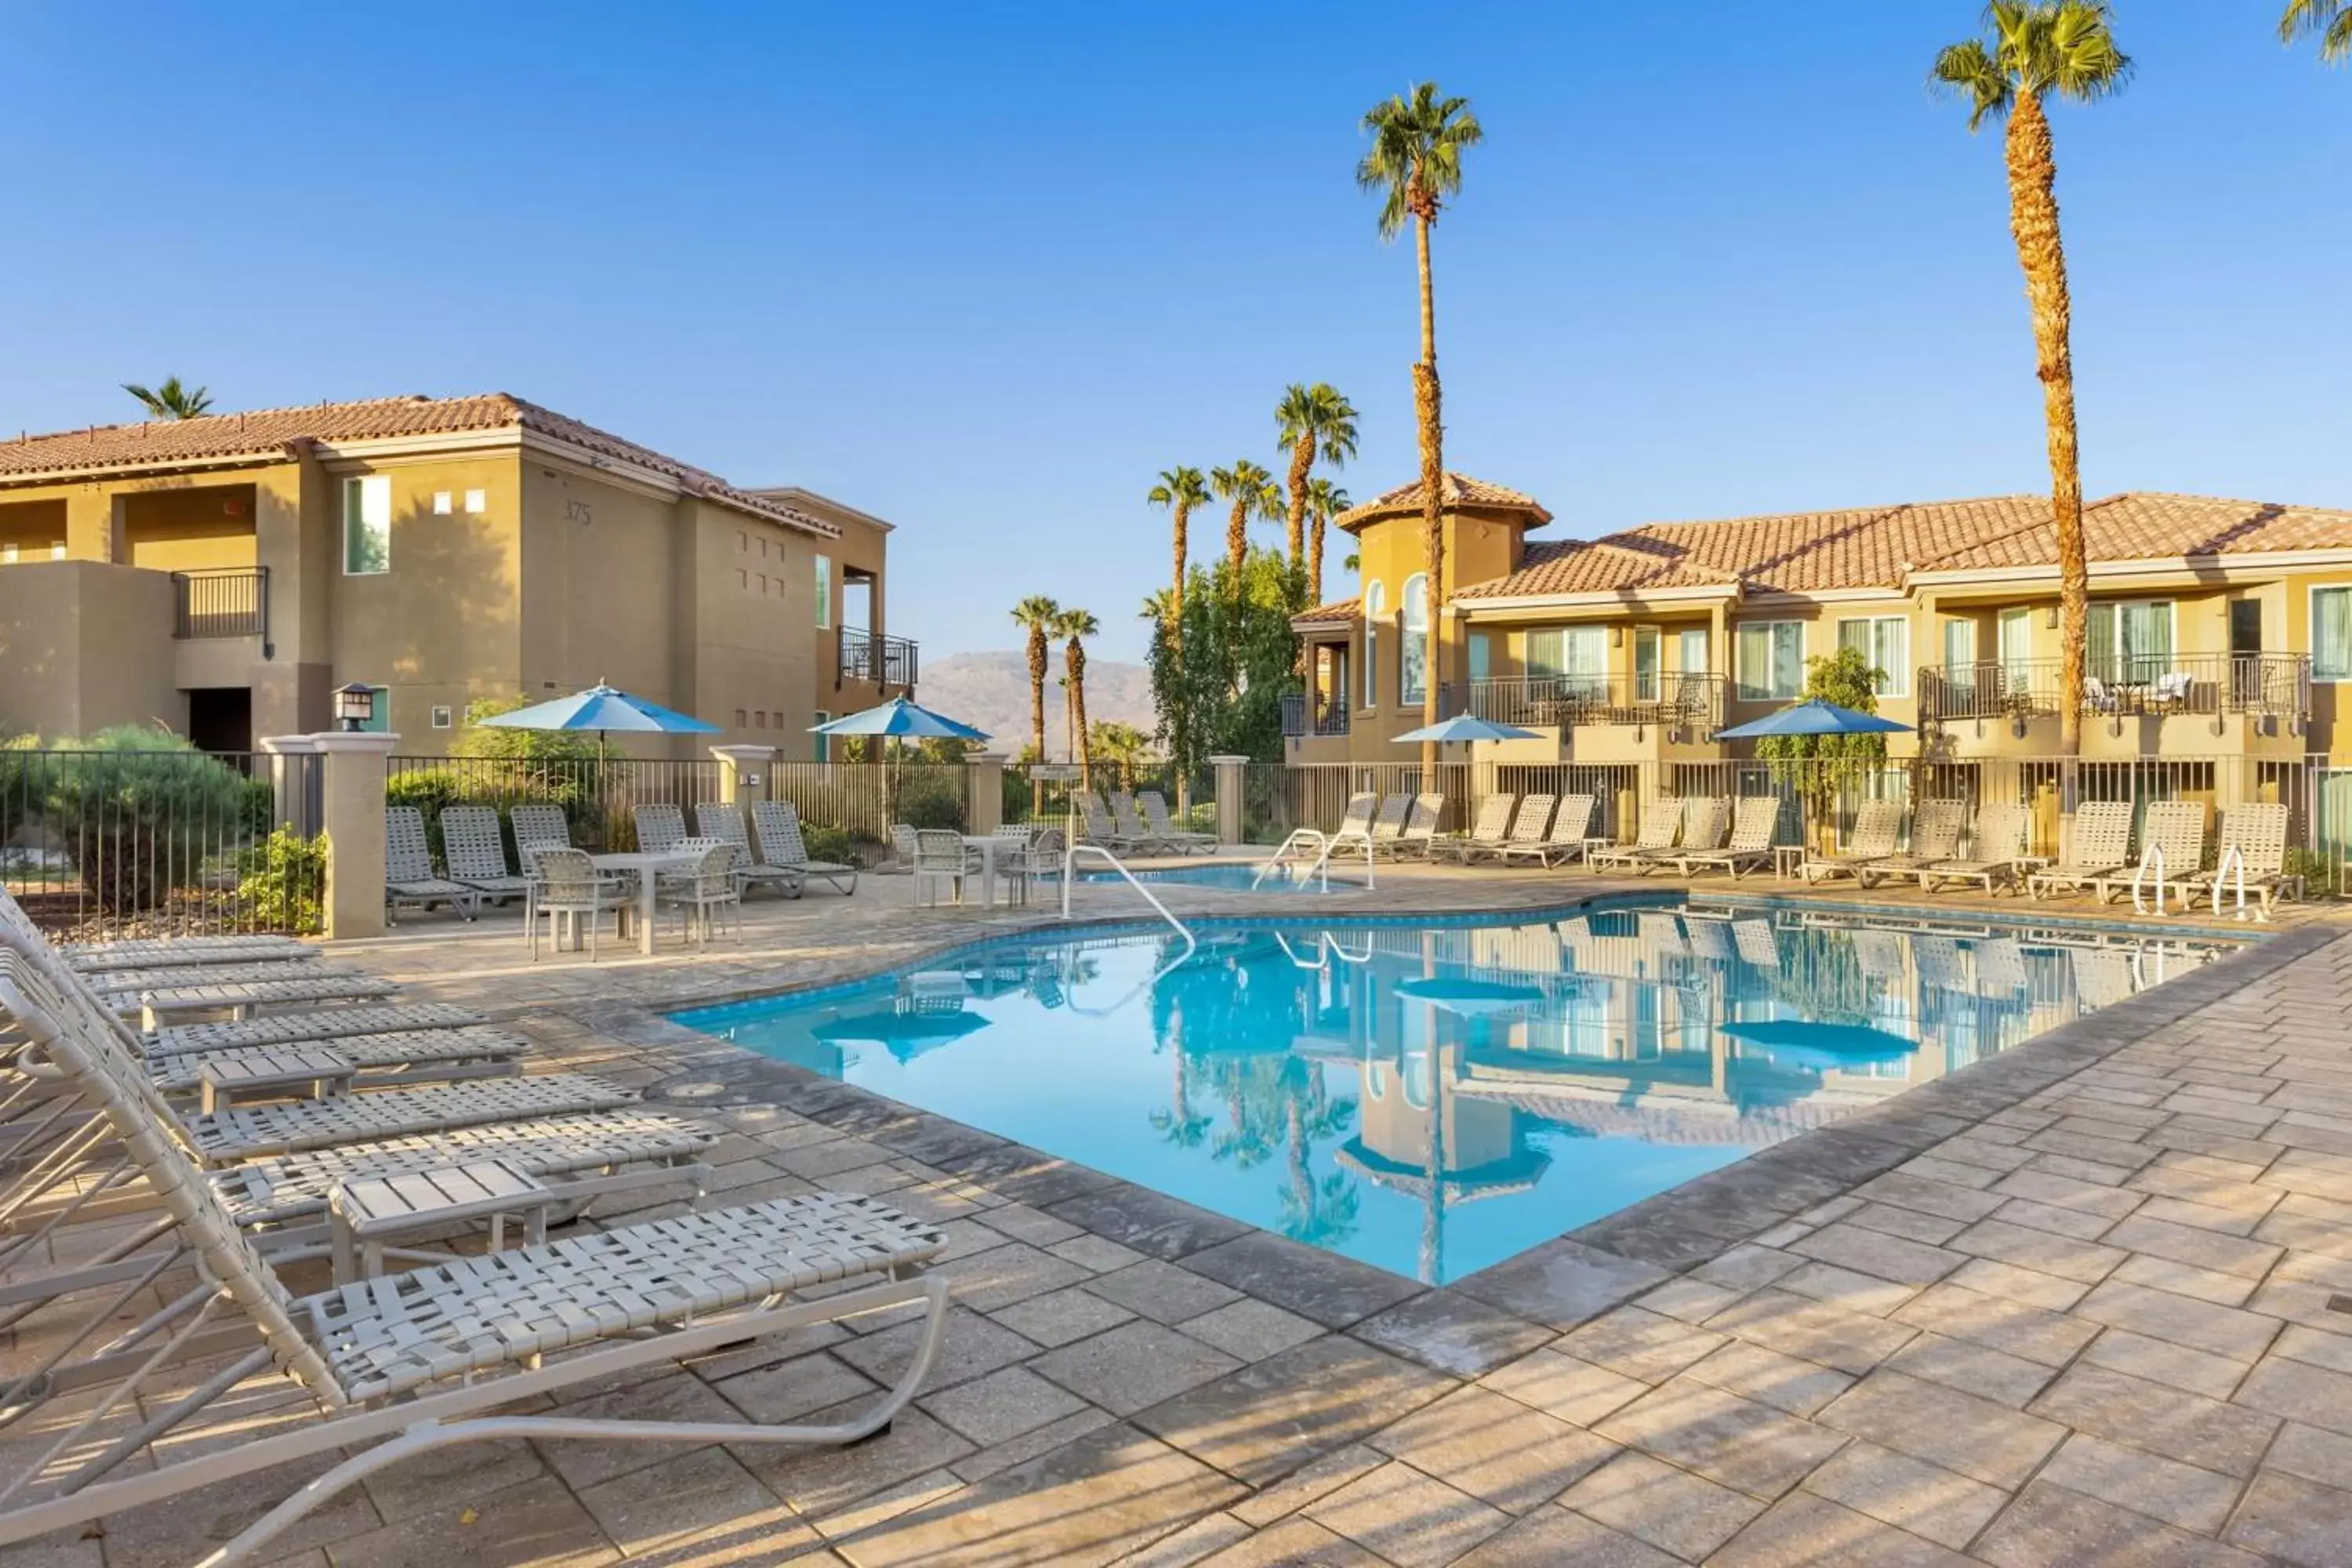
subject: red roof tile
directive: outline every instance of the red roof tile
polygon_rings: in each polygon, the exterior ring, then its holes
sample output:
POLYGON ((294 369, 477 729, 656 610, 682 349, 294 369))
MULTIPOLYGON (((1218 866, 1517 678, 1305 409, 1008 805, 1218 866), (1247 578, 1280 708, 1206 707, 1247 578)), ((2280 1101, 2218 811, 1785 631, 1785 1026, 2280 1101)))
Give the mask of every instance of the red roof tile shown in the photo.
MULTIPOLYGON (((1537 526, 1549 521, 1552 515, 1528 495, 1449 470, 1444 474, 1440 500, 1443 507, 1475 506, 1531 513, 1537 526)), ((1343 511, 1332 519, 1333 525, 1349 531, 1385 518, 1419 515, 1423 508, 1423 487, 1417 479, 1343 511)))

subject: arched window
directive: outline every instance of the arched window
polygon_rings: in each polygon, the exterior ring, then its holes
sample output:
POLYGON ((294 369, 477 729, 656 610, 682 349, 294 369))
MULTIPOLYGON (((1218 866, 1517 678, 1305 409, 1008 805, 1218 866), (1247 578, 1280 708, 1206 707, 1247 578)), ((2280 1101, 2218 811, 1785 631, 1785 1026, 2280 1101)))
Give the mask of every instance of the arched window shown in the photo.
POLYGON ((1362 704, 1367 710, 1377 708, 1380 698, 1380 624, 1385 614, 1384 586, 1381 582, 1372 579, 1364 585, 1361 605, 1363 619, 1363 648, 1362 704))
POLYGON ((1417 574, 1406 580, 1402 595, 1402 618, 1400 700, 1408 709, 1425 701, 1428 675, 1429 610, 1426 575, 1417 574))

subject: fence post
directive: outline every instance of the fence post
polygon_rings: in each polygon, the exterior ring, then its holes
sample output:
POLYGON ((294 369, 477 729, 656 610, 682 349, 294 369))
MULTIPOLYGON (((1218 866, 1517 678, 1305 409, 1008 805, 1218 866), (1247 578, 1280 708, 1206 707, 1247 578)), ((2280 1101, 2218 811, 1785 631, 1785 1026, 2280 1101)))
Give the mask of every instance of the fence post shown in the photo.
MULTIPOLYGON (((274 821, 307 838, 316 837, 320 830, 320 804, 317 798, 317 774, 303 765, 275 759, 271 764, 274 821)), ((258 738, 256 748, 274 759, 316 755, 316 748, 306 734, 258 738)))
POLYGON ((333 941, 380 935, 384 931, 385 824, 387 759, 400 737, 388 733, 331 731, 304 736, 310 750, 321 754, 321 828, 329 842, 325 898, 325 935, 333 941))
POLYGON ((1244 815, 1245 769, 1251 759, 1244 755, 1220 754, 1210 758, 1215 775, 1215 815, 1217 837, 1220 845, 1238 845, 1244 842, 1244 815))
POLYGON ((769 781, 775 752, 773 747, 751 744, 713 746, 709 749, 719 763, 719 800, 723 804, 733 805, 740 816, 749 805, 772 797, 769 781))
POLYGON ((1008 757, 1003 753, 976 752, 966 757, 968 831, 978 836, 992 833, 1003 823, 1003 772, 1008 757))

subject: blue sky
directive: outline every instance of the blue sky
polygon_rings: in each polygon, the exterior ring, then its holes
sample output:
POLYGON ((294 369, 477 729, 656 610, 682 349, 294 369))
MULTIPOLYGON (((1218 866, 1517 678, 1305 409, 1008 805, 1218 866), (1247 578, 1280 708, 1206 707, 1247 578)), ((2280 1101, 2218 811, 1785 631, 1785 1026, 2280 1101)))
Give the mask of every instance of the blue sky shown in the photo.
MULTIPOLYGON (((1921 86, 1934 49, 1976 24, 1969 0, 1793 10, 1721 0, 1683 5, 669 6, 92 6, 2 0, 11 71, 0 114, 11 237, 0 249, 0 428, 57 428, 135 415, 115 384, 182 374, 234 408, 408 392, 512 391, 751 483, 801 482, 898 521, 891 626, 937 654, 1014 645, 1005 608, 1032 591, 1095 609, 1106 658, 1138 656, 1138 602, 1165 576, 1164 520, 1140 499, 1161 466, 1276 459, 1270 410, 1286 381, 1330 379, 1362 410, 1362 455, 1341 478, 1360 499, 1411 477, 1411 251, 1381 244, 1351 176, 1362 110, 1421 76, 1471 97, 1489 133, 1435 239, 1450 466, 1536 493, 1573 536, 1658 519, 2039 489, 2046 484, 2031 344, 2007 223, 2000 144, 1921 86)), ((2352 506, 2352 315, 2343 305, 2352 233, 2352 75, 2274 41, 2278 0, 2121 0, 2120 32, 2141 68, 2120 100, 2055 115, 2076 321, 2085 483, 2352 506)))

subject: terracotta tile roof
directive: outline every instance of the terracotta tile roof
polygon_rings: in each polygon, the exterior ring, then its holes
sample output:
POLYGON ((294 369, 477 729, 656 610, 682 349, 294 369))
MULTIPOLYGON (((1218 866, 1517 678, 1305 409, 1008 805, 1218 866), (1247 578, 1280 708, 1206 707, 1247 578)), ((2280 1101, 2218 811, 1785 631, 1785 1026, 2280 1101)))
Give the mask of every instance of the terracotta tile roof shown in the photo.
MULTIPOLYGON (((2090 503, 2084 509, 2085 553, 2092 561, 2165 560, 2231 554, 2352 548, 2352 511, 2152 492, 2129 492, 2090 503)), ((2019 528, 1964 543, 1938 556, 1915 563, 1922 571, 2000 569, 2055 565, 2055 530, 2043 510, 2019 528)))
MULTIPOLYGON (((1551 514, 1530 496, 1465 475, 1447 470, 1443 476, 1441 505, 1450 507, 1468 505, 1524 511, 1533 514, 1537 525, 1551 521, 1551 514)), ((1419 479, 1347 510, 1331 520, 1336 527, 1351 530, 1380 519, 1419 514, 1423 507, 1423 489, 1419 479)))
POLYGON ((1296 626, 1305 624, 1325 624, 1354 620, 1359 616, 1360 601, 1359 597, 1340 601, 1336 601, 1318 605, 1301 612, 1292 617, 1292 624, 1296 626))
POLYGON ((312 445, 408 437, 453 436, 508 429, 532 432, 667 476, 688 493, 820 535, 837 536, 839 529, 781 500, 736 488, 720 477, 567 416, 503 393, 450 398, 395 397, 119 425, 0 440, 0 483, 100 472, 125 472, 238 459, 268 460, 297 457, 312 445))

